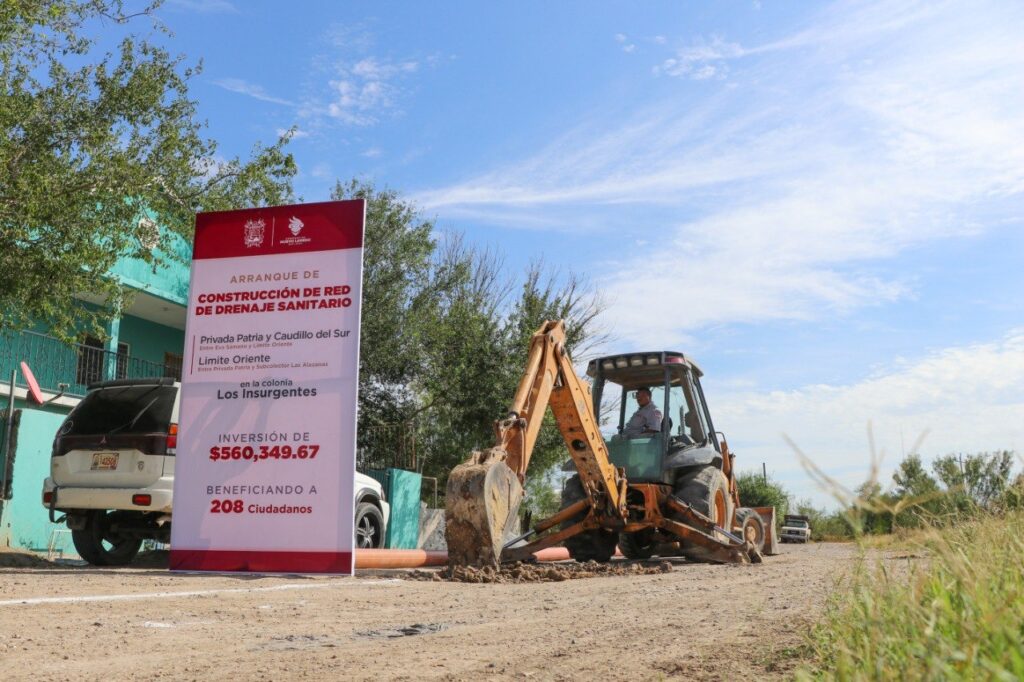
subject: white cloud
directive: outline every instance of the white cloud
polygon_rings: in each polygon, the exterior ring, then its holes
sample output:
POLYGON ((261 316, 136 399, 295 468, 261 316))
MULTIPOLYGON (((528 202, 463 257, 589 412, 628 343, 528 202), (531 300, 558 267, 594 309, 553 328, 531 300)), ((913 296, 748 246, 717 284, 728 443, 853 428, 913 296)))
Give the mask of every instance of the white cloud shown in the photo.
POLYGON ((324 40, 334 48, 350 51, 361 52, 366 52, 372 49, 375 41, 372 33, 365 23, 350 24, 334 23, 327 28, 323 35, 324 40))
POLYGON ((334 119, 350 125, 364 126, 375 124, 384 113, 395 108, 401 92, 401 80, 415 73, 419 68, 418 62, 411 60, 392 62, 381 60, 375 57, 367 57, 352 63, 344 63, 336 66, 336 76, 328 82, 329 99, 325 106, 311 105, 308 112, 321 112, 334 119))
POLYGON ((383 152, 380 148, 376 147, 371 147, 362 152, 361 156, 368 158, 376 158, 381 156, 383 152))
POLYGON ((744 56, 748 53, 739 44, 724 41, 721 37, 716 36, 709 41, 700 41, 692 45, 678 49, 674 56, 665 60, 653 69, 656 75, 662 73, 670 76, 685 77, 702 80, 727 72, 726 61, 744 56))
POLYGON ((661 245, 659 250, 616 251, 598 282, 612 301, 607 325, 668 347, 696 329, 720 323, 809 318, 892 301, 911 292, 911 280, 879 278, 869 266, 931 241, 975 233, 989 224, 988 217, 1024 190, 1024 59, 1019 38, 1024 8, 1018 5, 956 3, 839 5, 832 6, 815 24, 788 37, 748 49, 720 37, 679 50, 668 67, 690 77, 716 78, 726 68, 737 87, 717 89, 695 99, 690 92, 651 105, 631 118, 617 113, 585 122, 542 147, 538 154, 457 184, 419 193, 414 200, 442 216, 469 216, 504 224, 544 225, 569 230, 590 222, 589 234, 611 239, 632 236, 622 226, 636 211, 644 211, 644 237, 661 245))
POLYGON ((626 35, 621 33, 617 33, 614 37, 615 41, 619 43, 625 43, 628 39, 626 35))
POLYGON ((627 44, 622 47, 623 52, 630 53, 634 52, 636 49, 636 45, 631 43, 627 44))
POLYGON ((333 174, 330 165, 326 163, 317 163, 312 168, 310 172, 312 177, 323 180, 332 179, 333 174))
POLYGON ((373 57, 368 57, 354 64, 351 68, 351 73, 355 76, 371 81, 380 81, 387 80, 401 73, 413 73, 419 68, 416 61, 406 61, 398 63, 383 62, 373 57))
POLYGON ((741 469, 760 468, 761 461, 798 496, 815 496, 819 503, 828 502, 828 495, 814 488, 795 455, 783 439, 783 433, 794 441, 819 468, 840 478, 851 488, 867 479, 872 459, 866 429, 870 422, 878 451, 883 454, 880 482, 888 486, 893 468, 921 436, 925 436, 918 451, 926 462, 946 453, 1004 449, 1020 451, 1024 445, 1024 329, 1018 329, 995 341, 939 350, 917 361, 890 368, 846 386, 814 385, 791 391, 718 390, 712 377, 704 380, 716 427, 726 431, 741 469))
POLYGON ((269 95, 261 85, 256 84, 237 78, 222 78, 212 82, 217 86, 229 91, 245 95, 258 100, 288 106, 294 106, 294 103, 288 100, 269 95))

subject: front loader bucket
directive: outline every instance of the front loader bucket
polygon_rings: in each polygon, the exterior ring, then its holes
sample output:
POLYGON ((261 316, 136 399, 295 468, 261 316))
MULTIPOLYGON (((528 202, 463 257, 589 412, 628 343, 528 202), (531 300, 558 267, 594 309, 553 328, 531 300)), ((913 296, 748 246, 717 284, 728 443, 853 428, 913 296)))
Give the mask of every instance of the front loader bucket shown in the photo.
POLYGON ((516 475, 505 463, 505 451, 498 447, 480 452, 474 452, 470 460, 454 468, 449 475, 446 491, 445 532, 450 566, 495 566, 499 564, 504 540, 515 532, 518 519, 518 510, 525 492, 516 475))
POLYGON ((765 540, 762 554, 767 555, 775 555, 779 553, 777 531, 775 507, 755 507, 752 509, 761 516, 765 532, 765 540))

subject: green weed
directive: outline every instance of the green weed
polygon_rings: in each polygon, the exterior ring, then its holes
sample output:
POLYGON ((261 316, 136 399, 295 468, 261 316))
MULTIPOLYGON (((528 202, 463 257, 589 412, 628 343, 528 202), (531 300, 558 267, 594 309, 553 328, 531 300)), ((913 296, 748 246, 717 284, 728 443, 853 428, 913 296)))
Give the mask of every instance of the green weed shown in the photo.
POLYGON ((1017 511, 1003 515, 988 515, 939 529, 925 529, 898 542, 901 547, 915 547, 921 560, 910 562, 862 559, 828 604, 825 618, 809 635, 810 664, 796 674, 798 679, 887 680, 1017 680, 1024 679, 1024 513, 1017 511))

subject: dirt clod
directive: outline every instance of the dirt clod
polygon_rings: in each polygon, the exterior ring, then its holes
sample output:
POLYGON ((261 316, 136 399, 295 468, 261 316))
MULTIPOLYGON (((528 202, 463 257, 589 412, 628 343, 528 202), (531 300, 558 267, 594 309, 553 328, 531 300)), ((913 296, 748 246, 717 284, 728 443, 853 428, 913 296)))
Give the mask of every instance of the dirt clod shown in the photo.
POLYGON ((441 631, 447 629, 448 625, 444 623, 417 623, 412 625, 386 629, 363 631, 357 631, 355 634, 362 637, 381 638, 394 638, 412 636, 432 633, 441 631))

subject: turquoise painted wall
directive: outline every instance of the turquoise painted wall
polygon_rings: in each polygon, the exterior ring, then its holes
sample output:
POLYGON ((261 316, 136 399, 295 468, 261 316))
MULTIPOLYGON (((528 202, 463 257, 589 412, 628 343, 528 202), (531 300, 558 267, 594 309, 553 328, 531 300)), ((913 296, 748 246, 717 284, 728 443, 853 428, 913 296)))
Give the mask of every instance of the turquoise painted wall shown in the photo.
MULTIPOLYGON (((51 449, 54 436, 66 414, 65 410, 37 409, 17 400, 14 408, 22 410, 14 465, 12 499, 4 501, 2 514, 0 518, 0 544, 12 547, 46 552, 53 530, 66 530, 66 526, 51 524, 48 519, 48 513, 41 503, 42 482, 49 474, 51 449)), ((56 535, 55 549, 67 555, 77 556, 68 533, 62 532, 56 535)))
POLYGON ((125 285, 184 306, 187 302, 190 273, 191 245, 178 235, 171 235, 172 244, 166 253, 159 249, 155 252, 161 262, 159 264, 147 263, 140 259, 120 258, 111 269, 111 273, 118 277, 125 285))
POLYGON ((124 315, 120 321, 118 342, 130 344, 129 355, 145 360, 162 364, 164 360, 164 353, 168 352, 182 355, 184 345, 184 331, 162 325, 130 315, 124 315))
POLYGON ((388 483, 385 494, 390 506, 390 516, 386 533, 385 547, 401 549, 415 549, 418 545, 422 475, 418 473, 396 469, 388 469, 388 483))
POLYGON ((363 472, 378 481, 383 488, 386 499, 390 506, 390 514, 383 547, 395 549, 415 549, 418 545, 422 475, 418 473, 392 468, 387 469, 369 469, 363 472))

